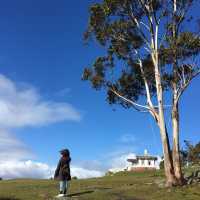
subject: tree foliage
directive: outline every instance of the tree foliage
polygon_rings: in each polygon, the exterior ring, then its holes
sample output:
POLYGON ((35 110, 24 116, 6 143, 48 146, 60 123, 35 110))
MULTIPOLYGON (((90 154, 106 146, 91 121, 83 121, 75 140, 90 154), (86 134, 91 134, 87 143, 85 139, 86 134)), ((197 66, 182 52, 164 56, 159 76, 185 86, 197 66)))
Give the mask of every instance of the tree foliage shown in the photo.
POLYGON ((200 142, 198 142, 198 143, 194 145, 190 142, 188 141, 184 141, 185 143, 186 148, 184 150, 185 156, 185 160, 187 163, 194 164, 200 164, 200 142))
POLYGON ((90 18, 88 28, 85 34, 85 39, 92 38, 104 47, 107 51, 107 55, 103 56, 97 58, 91 67, 86 68, 83 75, 83 80, 89 80, 95 89, 107 88, 107 99, 111 104, 118 103, 126 107, 131 106, 129 102, 125 101, 113 93, 110 89, 112 88, 126 98, 133 101, 138 101, 140 96, 146 96, 145 87, 144 76, 148 83, 151 95, 155 95, 155 81, 153 63, 151 55, 151 50, 147 43, 148 39, 149 29, 154 29, 153 25, 147 25, 147 21, 150 16, 146 10, 148 6, 155 17, 157 23, 162 23, 161 31, 159 37, 160 46, 158 47, 159 57, 159 62, 162 73, 162 82, 163 86, 166 90, 172 88, 173 83, 176 83, 180 89, 180 95, 183 88, 186 87, 188 81, 197 73, 199 69, 191 60, 200 53, 200 40, 199 36, 196 32, 184 27, 187 23, 191 23, 192 19, 190 15, 186 14, 194 1, 190 0, 178 0, 178 10, 175 16, 172 13, 172 1, 166 0, 105 0, 101 3, 96 3, 90 7, 90 18), (172 38, 172 29, 174 20, 178 26, 176 26, 181 32, 176 38, 172 38), (176 68, 171 67, 175 56, 177 59, 176 68), (141 72, 140 64, 137 60, 141 60, 143 68, 143 72, 141 72), (182 21, 186 21, 185 25, 182 21))

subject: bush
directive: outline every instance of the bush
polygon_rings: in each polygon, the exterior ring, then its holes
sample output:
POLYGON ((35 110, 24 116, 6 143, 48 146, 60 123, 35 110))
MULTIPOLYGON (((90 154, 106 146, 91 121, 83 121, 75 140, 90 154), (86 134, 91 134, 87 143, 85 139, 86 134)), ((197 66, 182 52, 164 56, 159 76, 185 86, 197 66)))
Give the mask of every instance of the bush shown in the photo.
POLYGON ((164 160, 161 161, 159 167, 160 165, 160 169, 164 169, 164 160))

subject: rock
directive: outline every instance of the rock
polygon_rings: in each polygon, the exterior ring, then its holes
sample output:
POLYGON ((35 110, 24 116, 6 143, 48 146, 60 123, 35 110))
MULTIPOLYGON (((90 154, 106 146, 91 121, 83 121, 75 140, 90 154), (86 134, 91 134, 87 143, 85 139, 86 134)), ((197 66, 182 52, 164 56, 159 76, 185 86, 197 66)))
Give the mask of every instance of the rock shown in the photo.
POLYGON ((191 172, 189 176, 189 174, 185 174, 184 177, 188 185, 192 184, 196 184, 200 183, 200 170, 198 170, 194 171, 192 174, 191 172))
POLYGON ((157 179, 156 181, 155 179, 155 184, 157 184, 159 188, 165 188, 165 180, 163 179, 157 179))
POLYGON ((193 183, 193 178, 189 178, 187 181, 188 186, 189 185, 193 183))
POLYGON ((152 181, 151 183, 144 183, 147 185, 153 185, 152 181))
POLYGON ((199 169, 197 176, 199 179, 200 177, 200 171, 199 169))
POLYGON ((194 175, 195 178, 200 177, 200 171, 198 170, 196 171, 195 171, 193 175, 194 175))
POLYGON ((55 196, 55 199, 58 200, 58 199, 61 200, 69 200, 71 198, 66 196, 62 197, 59 197, 55 196))
POLYGON ((184 175, 184 179, 186 179, 186 180, 193 176, 193 173, 189 172, 186 172, 184 175))

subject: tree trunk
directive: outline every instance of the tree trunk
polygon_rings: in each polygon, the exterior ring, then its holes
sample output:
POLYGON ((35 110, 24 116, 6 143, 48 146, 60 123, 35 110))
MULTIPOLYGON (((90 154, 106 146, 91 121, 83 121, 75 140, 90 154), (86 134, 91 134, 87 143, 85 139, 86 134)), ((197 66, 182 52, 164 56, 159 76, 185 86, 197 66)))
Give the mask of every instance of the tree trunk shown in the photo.
MULTIPOLYGON (((179 143, 179 111, 177 93, 177 84, 176 80, 174 80, 173 85, 173 106, 171 115, 172 119, 173 138, 173 146, 172 153, 173 161, 174 173, 176 178, 179 185, 183 185, 184 181, 181 168, 180 148, 179 143)), ((173 0, 173 17, 174 17, 173 21, 173 25, 172 34, 174 42, 174 46, 177 46, 176 42, 177 40, 177 25, 175 17, 176 16, 177 8, 177 0, 173 0)), ((178 60, 176 54, 177 56, 176 48, 174 48, 173 65, 173 74, 175 78, 177 76, 178 60)))
POLYGON ((160 130, 161 136, 163 149, 164 161, 164 167, 166 179, 166 185, 167 187, 171 187, 177 185, 177 181, 175 176, 174 174, 174 170, 173 165, 171 152, 170 147, 169 139, 168 135, 167 130, 164 124, 161 119, 160 130))
MULTIPOLYGON (((156 51, 152 54, 152 58, 155 68, 155 77, 157 94, 158 110, 158 122, 157 122, 160 129, 161 138, 162 142, 163 151, 164 159, 164 165, 166 180, 166 185, 167 187, 171 187, 175 185, 177 185, 177 181, 175 177, 174 172, 172 158, 171 154, 170 147, 169 139, 166 127, 165 119, 164 115, 163 98, 163 90, 162 86, 160 73, 158 63, 158 52, 156 47, 156 51)), ((155 42, 156 44, 158 43, 156 42, 155 42)))
POLYGON ((166 180, 166 185, 167 187, 171 187, 178 184, 175 176, 174 173, 172 158, 170 146, 169 139, 166 126, 164 111, 163 88, 162 86, 161 73, 159 65, 158 43, 158 24, 156 24, 155 27, 155 32, 153 28, 150 29, 152 34, 151 43, 152 52, 151 54, 152 60, 154 64, 155 76, 156 88, 158 107, 158 123, 160 130, 161 137, 163 149, 164 159, 164 164, 166 180))
POLYGON ((179 142, 179 111, 178 102, 174 102, 172 112, 172 117, 173 135, 173 148, 172 152, 173 158, 173 164, 175 176, 177 180, 179 185, 183 185, 184 184, 184 180, 181 167, 180 149, 179 142))
POLYGON ((159 118, 158 123, 160 130, 161 137, 163 150, 164 160, 164 165, 166 180, 166 185, 167 187, 171 187, 178 184, 174 174, 174 170, 173 165, 171 151, 170 147, 169 138, 166 126, 164 114, 163 101, 163 94, 161 80, 159 75, 160 73, 157 66, 156 73, 156 77, 157 91, 157 95, 159 114, 159 118))

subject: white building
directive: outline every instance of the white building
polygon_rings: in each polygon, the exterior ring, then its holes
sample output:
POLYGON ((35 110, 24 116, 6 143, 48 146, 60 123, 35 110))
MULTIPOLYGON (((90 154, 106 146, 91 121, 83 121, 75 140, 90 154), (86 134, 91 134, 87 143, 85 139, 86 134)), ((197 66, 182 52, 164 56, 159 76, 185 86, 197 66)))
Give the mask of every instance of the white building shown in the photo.
POLYGON ((159 166, 157 162, 158 158, 155 156, 153 156, 149 155, 147 150, 145 150, 144 153, 144 155, 139 155, 134 158, 130 158, 126 160, 129 162, 129 166, 127 168, 128 171, 139 171, 150 170, 154 170, 159 169, 159 166))

